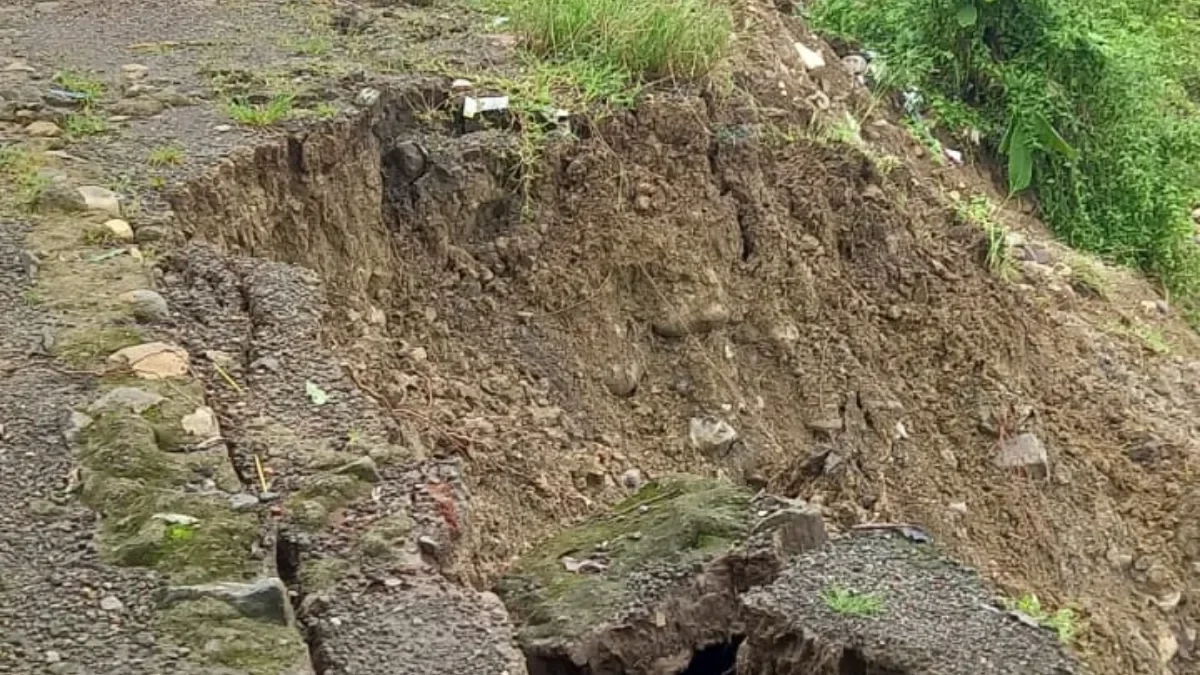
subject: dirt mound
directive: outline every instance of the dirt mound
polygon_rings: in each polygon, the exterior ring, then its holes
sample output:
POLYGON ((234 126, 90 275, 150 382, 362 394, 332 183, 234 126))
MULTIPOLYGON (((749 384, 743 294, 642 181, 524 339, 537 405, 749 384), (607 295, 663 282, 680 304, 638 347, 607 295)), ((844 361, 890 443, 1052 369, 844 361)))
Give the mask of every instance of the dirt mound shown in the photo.
MULTIPOLYGON (((474 626, 439 597, 486 609, 491 597, 446 589, 433 571, 486 588, 522 553, 573 520, 598 513, 649 478, 680 470, 716 474, 822 506, 833 530, 876 521, 919 522, 945 548, 1014 595, 1034 592, 1049 605, 1078 607, 1086 620, 1079 647, 1097 673, 1157 673, 1190 665, 1198 611, 1188 595, 1200 554, 1200 494, 1192 487, 1199 345, 1192 334, 1150 298, 1149 289, 1048 244, 1025 213, 993 216, 1029 231, 1000 239, 1002 269, 994 270, 996 233, 955 213, 968 191, 989 191, 983 178, 937 165, 822 48, 829 66, 808 70, 795 45, 821 46, 797 20, 754 2, 739 7, 739 49, 728 81, 706 90, 656 91, 632 110, 573 121, 575 138, 552 142, 535 168, 515 130, 465 128, 449 81, 350 75, 356 104, 345 115, 268 136, 166 192, 182 252, 161 259, 155 282, 175 316, 163 330, 190 352, 240 482, 264 493, 255 521, 284 542, 267 562, 298 593, 311 647, 331 673, 360 663, 361 643, 390 640, 407 626, 362 619, 403 605, 393 596, 417 586, 421 619, 459 621, 489 652, 474 666, 497 667, 511 658, 502 617, 474 626)), ((424 10, 409 8, 379 14, 377 26, 399 26, 424 10)), ((446 636, 425 625, 430 654, 447 647, 446 636)), ((73 256, 80 270, 106 261, 73 256)), ((366 661, 386 665, 391 646, 366 661)))

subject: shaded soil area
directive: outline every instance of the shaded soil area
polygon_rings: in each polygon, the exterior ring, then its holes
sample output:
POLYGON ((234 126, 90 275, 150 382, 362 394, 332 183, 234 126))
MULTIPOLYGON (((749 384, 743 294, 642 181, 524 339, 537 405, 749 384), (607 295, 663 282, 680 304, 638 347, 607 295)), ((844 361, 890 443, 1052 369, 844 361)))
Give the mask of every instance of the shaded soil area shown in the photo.
MULTIPOLYGON (((174 88, 191 102, 125 121, 118 131, 66 145, 114 186, 150 260, 135 282, 125 257, 90 261, 72 217, 5 226, 6 287, 24 289, 29 236, 46 283, 66 284, 60 294, 105 297, 106 287, 151 285, 171 309, 157 330, 190 353, 240 483, 261 500, 253 509, 262 544, 245 553, 288 582, 319 672, 373 672, 403 663, 414 672, 519 670, 504 615, 485 592, 518 556, 568 523, 598 513, 652 477, 681 469, 715 475, 819 505, 834 532, 877 521, 919 522, 946 549, 1012 596, 1034 591, 1048 605, 1077 607, 1085 619, 1078 651, 1098 674, 1157 673, 1191 668, 1200 494, 1195 486, 1197 340, 1143 282, 1078 258, 1047 240, 1027 213, 998 215, 1028 241, 1011 245, 1012 275, 988 269, 988 233, 955 215, 956 198, 991 189, 983 177, 937 164, 879 107, 850 142, 832 133, 846 112, 865 112, 870 97, 825 49, 829 67, 807 71, 794 43, 821 46, 799 21, 753 1, 738 5, 742 40, 731 89, 652 91, 634 109, 574 120, 576 138, 552 140, 534 173, 512 132, 463 128, 446 70, 502 71, 508 42, 464 28, 487 23, 456 6, 359 9, 371 27, 338 32, 358 15, 338 5, 304 16, 288 3, 214 3, 16 4, 3 12, 5 58, 33 69, 5 70, 6 100, 42 99, 49 72, 70 66, 118 74, 131 52, 81 40, 84 34, 148 42, 229 41, 239 49, 197 44, 206 59, 229 58, 260 92, 304 76, 300 102, 315 114, 262 132, 221 128, 228 76, 215 78, 176 47, 141 54, 158 89, 174 88), (418 78, 419 64, 463 41, 479 47, 470 61, 418 78), (168 140, 184 146, 186 160, 170 170, 148 165, 146 154, 168 140), (291 53, 316 25, 330 42, 329 56, 291 53), (413 631, 427 648, 418 660, 394 639, 413 631), (1004 466, 1016 442, 1042 449, 1004 466), (283 568, 271 553, 281 540, 289 549, 283 568), (322 101, 337 108, 327 120, 314 117, 322 101), (452 645, 478 644, 454 662, 452 645)), ((28 557, 89 532, 89 515, 64 501, 63 535, 34 521, 37 476, 68 474, 72 455, 55 437, 90 377, 31 369, 25 344, 43 340, 42 323, 88 324, 71 301, 30 306, 5 295, 6 385, 3 468, 20 537, 1 551, 16 569, 76 569, 82 562, 28 557), (55 400, 56 410, 30 410, 24 400, 55 400)), ((61 143, 27 138, 34 115, 4 121, 3 136, 54 153, 61 143)), ((762 602, 812 602, 795 581, 762 602)), ((7 611, 34 612, 31 578, 7 611)), ((836 625, 869 643, 880 624, 836 625)), ((20 664, 49 658, 40 633, 20 664)), ((860 569, 862 585, 892 574, 883 566, 860 569)), ((57 172, 75 179, 74 160, 53 156, 57 172)), ((104 106, 139 97, 114 87, 104 106)), ((897 602, 928 591, 909 584, 897 602)))

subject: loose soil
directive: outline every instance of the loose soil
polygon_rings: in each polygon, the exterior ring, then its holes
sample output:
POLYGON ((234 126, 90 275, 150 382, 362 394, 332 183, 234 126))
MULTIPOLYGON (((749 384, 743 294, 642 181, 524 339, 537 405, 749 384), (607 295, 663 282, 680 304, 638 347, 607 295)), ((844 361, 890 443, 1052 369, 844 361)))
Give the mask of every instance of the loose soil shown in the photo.
MULTIPOLYGON (((1076 650, 1096 674, 1190 672, 1198 613, 1192 593, 1200 560, 1200 492, 1195 486, 1200 341, 1147 282, 1062 248, 1036 222, 1036 205, 1011 202, 995 217, 1012 233, 1001 275, 987 265, 987 232, 955 216, 955 203, 980 192, 1001 203, 989 175, 936 162, 824 51, 829 67, 807 72, 793 43, 821 44, 799 21, 759 2, 739 2, 737 55, 714 86, 651 90, 633 110, 575 116, 576 139, 552 140, 532 166, 515 130, 464 128, 449 77, 467 75, 487 94, 522 76, 511 37, 487 32, 490 20, 447 1, 362 8, 343 3, 197 0, 186 2, 15 2, 0 12, 0 142, 29 149, 51 186, 103 183, 120 195, 139 248, 82 235, 110 217, 98 213, 26 212, 7 202, 1 230, 0 455, 4 623, 24 626, 0 639, 0 673, 86 662, 93 672, 156 672, 164 666, 286 672, 212 647, 157 628, 152 587, 173 581, 165 571, 113 567, 90 538, 95 518, 66 492, 78 457, 60 436, 72 408, 92 402, 110 375, 104 356, 131 343, 162 338, 186 348, 238 478, 249 493, 273 493, 253 510, 262 532, 244 565, 282 575, 295 595, 312 661, 320 672, 518 672, 506 618, 486 588, 537 541, 626 497, 630 483, 679 470, 718 475, 822 506, 834 531, 870 522, 918 522, 944 549, 1013 597, 1035 592, 1045 606, 1078 608, 1084 620, 1076 650), (35 119, 67 123, 48 101, 52 74, 69 69, 109 84, 96 106, 113 128, 91 138, 32 138, 26 128, 35 119), (297 114, 287 123, 254 131, 227 118, 229 95, 261 102, 280 92, 292 93, 297 114), (1048 452, 1048 465, 1015 472, 992 461, 1020 433, 1035 434, 1048 452), (167 301, 170 319, 135 323, 118 295, 152 287, 167 301), (718 417, 740 434, 732 445, 691 442, 689 421, 718 417), (844 135, 844 114, 868 111, 858 137, 844 135), (137 90, 122 65, 146 65, 148 91, 137 90), (165 144, 180 148, 178 166, 148 161, 165 144), (406 631, 428 649, 401 654, 392 643, 406 631), (109 594, 124 600, 117 614, 94 605, 109 594), (460 664, 451 646, 480 643, 460 664), (370 621, 400 606, 404 616, 370 621)), ((220 489, 197 479, 178 490, 220 489)))

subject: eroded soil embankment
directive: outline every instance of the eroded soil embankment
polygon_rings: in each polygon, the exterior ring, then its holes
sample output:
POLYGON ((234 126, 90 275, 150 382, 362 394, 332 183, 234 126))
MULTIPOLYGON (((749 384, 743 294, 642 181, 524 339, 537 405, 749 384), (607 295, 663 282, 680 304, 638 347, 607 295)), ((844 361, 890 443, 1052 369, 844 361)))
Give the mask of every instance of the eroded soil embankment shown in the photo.
POLYGON ((954 220, 902 134, 886 123, 867 126, 868 149, 822 142, 803 132, 824 112, 795 103, 814 90, 853 92, 853 86, 806 76, 793 51, 779 50, 781 65, 762 63, 763 82, 743 77, 740 95, 659 96, 596 124, 578 142, 552 145, 535 186, 529 219, 511 201, 520 173, 502 133, 456 134, 441 85, 389 91, 369 113, 250 151, 174 196, 175 213, 190 235, 228 250, 310 266, 327 280, 337 301, 320 337, 361 385, 410 430, 402 445, 421 454, 461 456, 473 494, 471 530, 446 548, 445 567, 485 581, 532 540, 620 495, 624 482, 680 467, 720 467, 738 477, 822 502, 842 526, 869 520, 919 520, 962 557, 1012 589, 1079 605, 1090 616, 1088 644, 1099 672, 1157 672, 1156 643, 1188 622, 1186 606, 1167 614, 1136 599, 1182 588, 1191 551, 1177 515, 1195 506, 1187 491, 1191 391, 1169 364, 1150 363, 1092 325, 1069 318, 1080 302, 1027 266, 1021 285, 995 278, 982 263, 986 235, 954 220), (1030 480, 993 466, 999 440, 980 425, 1010 408, 1035 411, 1030 428, 1049 450, 1049 481, 1030 480), (689 419, 715 415, 740 433, 735 444, 689 441, 689 419), (1147 438, 1157 446, 1182 449, 1167 463, 1135 464, 1129 450, 1147 438))

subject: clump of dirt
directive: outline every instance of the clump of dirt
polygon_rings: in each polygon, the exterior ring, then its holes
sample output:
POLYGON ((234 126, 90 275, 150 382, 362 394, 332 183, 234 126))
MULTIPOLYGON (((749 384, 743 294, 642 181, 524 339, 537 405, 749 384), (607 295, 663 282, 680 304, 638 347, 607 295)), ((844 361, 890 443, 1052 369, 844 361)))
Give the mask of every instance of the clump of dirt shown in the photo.
POLYGON ((385 94, 362 116, 290 136, 239 157, 173 196, 173 208, 192 236, 231 250, 311 266, 327 279, 337 302, 324 321, 323 341, 345 365, 348 376, 394 420, 416 429, 429 455, 461 458, 472 497, 472 529, 448 569, 487 585, 519 554, 566 523, 614 503, 645 478, 680 469, 717 473, 823 505, 831 521, 843 528, 870 521, 919 521, 946 548, 1014 594, 1035 591, 1047 604, 1077 606, 1087 621, 1078 647, 1098 673, 1151 673, 1188 654, 1197 610, 1181 598, 1199 554, 1188 515, 1200 509, 1192 438, 1196 425, 1195 340, 1165 317, 1154 318, 1174 340, 1170 354, 1147 350, 1110 325, 1120 306, 1078 296, 1049 257, 1015 263, 1016 278, 996 274, 986 263, 989 233, 955 215, 949 191, 966 191, 969 178, 936 167, 895 123, 876 115, 848 136, 837 132, 846 112, 868 107, 869 95, 835 64, 808 72, 794 45, 821 46, 796 19, 749 2, 739 25, 751 25, 730 88, 649 94, 637 107, 578 126, 579 139, 549 146, 526 206, 516 200, 524 167, 510 135, 494 130, 473 132, 450 125, 449 83, 379 82, 385 94), (1035 438, 1033 456, 998 462, 1016 437, 1035 438))

